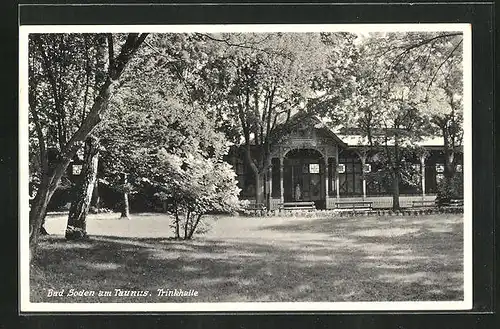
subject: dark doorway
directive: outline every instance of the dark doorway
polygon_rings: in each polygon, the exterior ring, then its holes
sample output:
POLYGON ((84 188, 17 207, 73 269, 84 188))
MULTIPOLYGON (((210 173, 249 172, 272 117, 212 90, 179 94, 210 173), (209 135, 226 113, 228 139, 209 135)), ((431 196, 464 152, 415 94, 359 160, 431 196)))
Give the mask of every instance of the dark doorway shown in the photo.
POLYGON ((320 152, 313 149, 296 149, 288 152, 284 160, 284 185, 284 202, 305 201, 315 201, 317 208, 324 207, 325 199, 325 165, 323 157, 320 152))

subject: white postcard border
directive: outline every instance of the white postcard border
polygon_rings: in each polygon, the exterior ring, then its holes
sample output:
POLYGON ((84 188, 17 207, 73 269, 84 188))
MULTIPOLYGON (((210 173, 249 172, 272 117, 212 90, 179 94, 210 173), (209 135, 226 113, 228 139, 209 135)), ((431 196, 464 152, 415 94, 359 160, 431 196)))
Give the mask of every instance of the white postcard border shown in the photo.
POLYGON ((473 304, 472 297, 472 185, 472 36, 470 24, 460 23, 412 24, 260 24, 250 25, 246 24, 230 25, 20 25, 19 30, 19 212, 19 271, 20 275, 19 292, 21 312, 205 312, 260 311, 410 311, 436 310, 441 311, 470 310, 473 304), (27 238, 29 234, 29 163, 28 108, 28 34, 33 33, 128 33, 132 32, 169 33, 179 33, 200 32, 207 33, 230 32, 350 32, 363 34, 371 32, 450 31, 462 31, 463 35, 464 131, 464 239, 463 243, 464 253, 464 301, 394 302, 250 302, 232 303, 33 303, 29 301, 30 292, 29 275, 30 271, 29 256, 29 242, 27 238))

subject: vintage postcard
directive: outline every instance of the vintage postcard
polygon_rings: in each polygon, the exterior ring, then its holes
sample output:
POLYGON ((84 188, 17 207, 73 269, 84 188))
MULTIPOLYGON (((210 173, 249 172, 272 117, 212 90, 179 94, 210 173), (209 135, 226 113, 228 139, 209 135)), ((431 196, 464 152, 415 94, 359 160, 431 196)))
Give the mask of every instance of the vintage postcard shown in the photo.
POLYGON ((467 310, 472 308, 472 173, 471 26, 467 24, 441 24, 257 25, 174 25, 94 26, 21 25, 19 39, 20 78, 19 130, 20 182, 20 309, 24 312, 193 311, 332 311, 467 310))

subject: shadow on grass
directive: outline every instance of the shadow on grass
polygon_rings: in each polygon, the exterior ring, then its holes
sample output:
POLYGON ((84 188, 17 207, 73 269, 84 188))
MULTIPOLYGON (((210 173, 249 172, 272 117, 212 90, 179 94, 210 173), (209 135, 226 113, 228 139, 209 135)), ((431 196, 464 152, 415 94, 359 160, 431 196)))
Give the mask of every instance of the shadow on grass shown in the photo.
POLYGON ((463 300, 462 222, 453 216, 438 223, 438 218, 409 218, 399 221, 395 219, 385 224, 379 219, 371 217, 341 220, 317 219, 285 222, 279 225, 261 225, 254 229, 264 237, 260 239, 246 237, 225 239, 201 238, 190 241, 178 241, 165 238, 123 238, 112 236, 94 236, 87 242, 66 242, 63 237, 50 236, 41 243, 40 257, 34 262, 31 276, 32 302, 175 302, 272 301, 288 302, 301 301, 392 301, 463 300), (117 288, 127 290, 150 290, 151 297, 47 297, 48 288, 59 290, 65 289, 110 290, 117 288), (169 289, 198 290, 198 297, 161 297, 156 294, 158 288, 169 289), (274 239, 273 232, 279 232, 282 237, 274 239), (307 238, 299 238, 307 232, 307 238))

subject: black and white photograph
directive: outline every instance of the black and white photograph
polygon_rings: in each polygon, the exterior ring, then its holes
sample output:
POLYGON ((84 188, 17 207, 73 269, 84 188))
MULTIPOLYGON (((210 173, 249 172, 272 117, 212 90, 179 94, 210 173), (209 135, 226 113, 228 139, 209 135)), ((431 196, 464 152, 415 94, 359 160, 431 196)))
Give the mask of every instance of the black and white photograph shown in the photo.
POLYGON ((152 26, 20 26, 20 176, 21 311, 118 311, 122 310, 149 311, 467 310, 472 308, 472 176, 471 25, 459 24, 160 25, 152 26))

